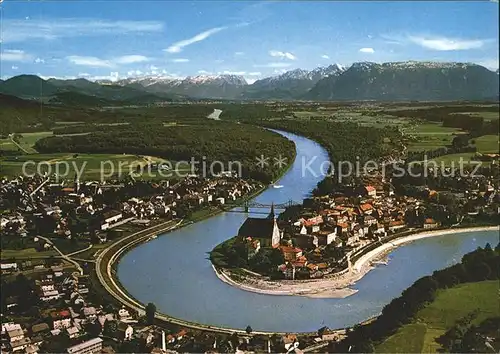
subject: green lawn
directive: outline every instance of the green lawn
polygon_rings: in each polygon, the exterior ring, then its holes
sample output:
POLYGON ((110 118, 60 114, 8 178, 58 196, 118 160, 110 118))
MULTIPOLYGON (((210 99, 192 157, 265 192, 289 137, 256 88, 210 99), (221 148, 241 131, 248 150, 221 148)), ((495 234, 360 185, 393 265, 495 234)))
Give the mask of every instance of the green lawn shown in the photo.
POLYGON ((500 316, 499 297, 499 284, 497 280, 463 284, 456 287, 439 291, 434 302, 428 305, 418 313, 414 322, 402 327, 393 335, 376 347, 376 352, 381 353, 430 353, 437 352, 439 346, 434 340, 453 326, 456 321, 477 309, 479 313, 473 323, 477 324, 490 317, 500 316))
POLYGON ((410 324, 403 327, 395 334, 375 349, 377 353, 422 353, 422 347, 426 333, 426 324, 416 323, 414 324, 410 324))
POLYGON ((478 152, 483 153, 499 153, 499 135, 485 135, 478 138, 472 140, 475 140, 475 145, 477 149, 478 152))

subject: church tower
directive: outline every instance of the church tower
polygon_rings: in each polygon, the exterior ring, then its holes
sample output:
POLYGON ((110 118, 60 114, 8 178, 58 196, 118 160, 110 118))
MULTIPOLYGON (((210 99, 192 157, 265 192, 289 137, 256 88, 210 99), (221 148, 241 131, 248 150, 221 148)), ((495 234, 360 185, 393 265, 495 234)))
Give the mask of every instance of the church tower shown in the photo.
POLYGON ((270 219, 275 219, 274 204, 274 202, 272 202, 271 207, 270 213, 268 214, 267 218, 270 219))

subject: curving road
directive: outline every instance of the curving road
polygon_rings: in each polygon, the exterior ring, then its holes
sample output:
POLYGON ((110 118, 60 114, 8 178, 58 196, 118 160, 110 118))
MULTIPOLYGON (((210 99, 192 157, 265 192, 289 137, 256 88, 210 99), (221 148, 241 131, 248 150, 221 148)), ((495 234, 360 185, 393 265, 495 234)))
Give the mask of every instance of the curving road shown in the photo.
POLYGON ((40 238, 44 240, 50 245, 51 245, 54 250, 59 253, 61 258, 75 265, 81 276, 82 274, 83 276, 83 270, 78 262, 70 258, 69 255, 65 254, 58 249, 53 243, 51 240, 42 236, 37 236, 40 238))
MULTIPOLYGON (((175 229, 180 226, 183 220, 180 220, 172 226, 172 221, 165 222, 130 235, 122 239, 116 241, 101 252, 96 260, 96 273, 100 282, 107 292, 124 305, 136 311, 142 315, 145 311, 145 306, 124 292, 116 282, 113 273, 113 264, 118 260, 120 256, 130 248, 145 241, 158 233, 165 233, 175 229)), ((166 314, 156 313, 156 318, 171 323, 198 330, 228 334, 237 333, 241 335, 248 335, 245 330, 205 325, 191 322, 165 315, 166 314)), ((252 335, 258 334, 262 335, 285 334, 284 332, 253 331, 252 335)), ((343 331, 338 332, 343 334, 343 331)))

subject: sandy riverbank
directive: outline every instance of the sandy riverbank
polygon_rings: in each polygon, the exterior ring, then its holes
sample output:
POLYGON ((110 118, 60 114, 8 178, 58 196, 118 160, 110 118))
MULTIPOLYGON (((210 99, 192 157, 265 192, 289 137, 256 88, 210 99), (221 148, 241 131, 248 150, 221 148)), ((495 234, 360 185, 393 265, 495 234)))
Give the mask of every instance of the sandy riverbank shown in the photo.
POLYGON ((372 262, 382 259, 399 246, 421 239, 459 233, 500 230, 498 226, 489 226, 487 227, 475 227, 456 229, 440 230, 416 233, 412 235, 401 237, 388 242, 367 253, 358 259, 352 266, 351 270, 339 276, 319 279, 294 281, 290 280, 271 281, 264 278, 238 275, 238 280, 233 279, 234 277, 230 277, 228 271, 214 268, 216 274, 221 281, 244 290, 257 293, 271 295, 303 296, 317 298, 344 298, 354 294, 358 291, 349 287, 359 280, 373 268, 372 262))

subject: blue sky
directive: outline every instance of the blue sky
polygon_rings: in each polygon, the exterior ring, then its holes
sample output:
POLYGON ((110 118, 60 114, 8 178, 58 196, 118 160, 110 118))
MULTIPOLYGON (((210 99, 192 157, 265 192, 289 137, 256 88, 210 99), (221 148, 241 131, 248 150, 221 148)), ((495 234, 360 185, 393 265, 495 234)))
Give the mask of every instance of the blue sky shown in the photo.
POLYGON ((444 2, 422 1, 385 1, 294 2, 276 1, 156 1, 28 1, 4 0, 1 4, 1 78, 25 73, 38 74, 45 77, 84 77, 92 79, 152 75, 186 76, 190 75, 232 73, 242 75, 250 81, 296 68, 310 69, 335 63, 347 66, 356 61, 385 62, 389 61, 422 60, 474 62, 496 70, 498 66, 498 1, 450 1, 444 2))

